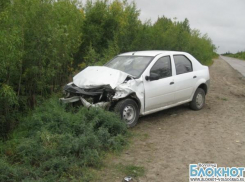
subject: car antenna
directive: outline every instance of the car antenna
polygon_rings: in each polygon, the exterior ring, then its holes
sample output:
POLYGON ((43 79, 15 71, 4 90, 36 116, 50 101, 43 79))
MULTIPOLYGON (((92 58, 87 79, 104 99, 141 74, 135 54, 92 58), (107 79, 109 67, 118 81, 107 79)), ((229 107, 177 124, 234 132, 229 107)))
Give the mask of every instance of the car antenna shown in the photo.
POLYGON ((134 55, 136 53, 134 52, 131 54, 134 55))

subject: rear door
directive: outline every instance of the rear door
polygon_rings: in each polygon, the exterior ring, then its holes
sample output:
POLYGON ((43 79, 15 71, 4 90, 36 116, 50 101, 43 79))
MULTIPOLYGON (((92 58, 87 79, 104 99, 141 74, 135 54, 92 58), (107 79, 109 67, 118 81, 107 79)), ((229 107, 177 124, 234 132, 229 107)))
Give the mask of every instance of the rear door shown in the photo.
POLYGON ((173 103, 174 91, 175 90, 173 77, 172 76, 172 65, 170 56, 165 56, 160 58, 155 62, 155 63, 150 69, 150 71, 145 75, 150 75, 151 72, 160 75, 160 78, 157 80, 153 80, 151 81, 144 78, 145 96, 145 112, 149 112, 155 110, 161 110, 159 109, 165 106, 170 105, 173 103))
POLYGON ((176 103, 183 102, 190 100, 193 92, 195 80, 196 78, 193 71, 193 66, 191 60, 189 59, 184 55, 173 55, 175 66, 176 71, 176 75, 174 76, 175 86, 174 102, 176 103))

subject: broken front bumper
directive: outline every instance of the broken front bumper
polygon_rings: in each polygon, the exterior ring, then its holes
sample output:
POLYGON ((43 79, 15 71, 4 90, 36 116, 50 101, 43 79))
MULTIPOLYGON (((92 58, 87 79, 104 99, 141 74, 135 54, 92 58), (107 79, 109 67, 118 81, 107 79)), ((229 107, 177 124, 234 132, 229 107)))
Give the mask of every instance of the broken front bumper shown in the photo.
POLYGON ((63 103, 71 103, 79 101, 81 101, 83 105, 84 106, 88 108, 92 107, 96 107, 105 109, 109 109, 109 108, 111 104, 110 102, 99 102, 95 104, 92 104, 87 101, 82 97, 78 96, 72 96, 74 97, 64 98, 60 98, 59 100, 63 103))

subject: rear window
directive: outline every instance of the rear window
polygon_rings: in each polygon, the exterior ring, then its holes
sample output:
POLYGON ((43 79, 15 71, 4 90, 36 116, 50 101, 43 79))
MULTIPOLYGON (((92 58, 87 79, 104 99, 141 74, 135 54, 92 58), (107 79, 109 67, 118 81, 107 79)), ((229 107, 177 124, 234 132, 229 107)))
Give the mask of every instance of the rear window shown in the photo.
POLYGON ((174 60, 176 69, 176 73, 177 75, 186 73, 194 71, 193 70, 191 61, 185 56, 183 55, 174 55, 173 58, 174 56, 174 60))

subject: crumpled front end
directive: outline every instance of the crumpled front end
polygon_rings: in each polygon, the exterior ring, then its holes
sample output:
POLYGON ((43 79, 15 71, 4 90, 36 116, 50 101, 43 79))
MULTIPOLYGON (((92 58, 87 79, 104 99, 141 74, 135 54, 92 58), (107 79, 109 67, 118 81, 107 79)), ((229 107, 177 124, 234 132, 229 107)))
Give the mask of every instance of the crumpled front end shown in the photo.
POLYGON ((140 106, 138 107, 142 108, 144 101, 144 91, 143 82, 139 80, 136 80, 129 75, 123 72, 116 70, 108 68, 103 67, 101 68, 97 66, 95 67, 89 67, 89 69, 82 73, 80 73, 73 78, 73 82, 68 84, 64 87, 64 91, 65 97, 59 99, 64 103, 77 103, 82 105, 87 108, 94 107, 99 107, 104 109, 109 110, 114 106, 117 101, 130 96, 138 102, 140 106))
POLYGON ((108 86, 107 85, 98 87, 99 88, 84 89, 76 86, 75 84, 71 83, 65 86, 63 91, 65 95, 65 97, 59 99, 64 103, 79 103, 88 108, 91 107, 100 107, 108 110, 111 104, 112 98, 115 94, 115 91, 108 86))

